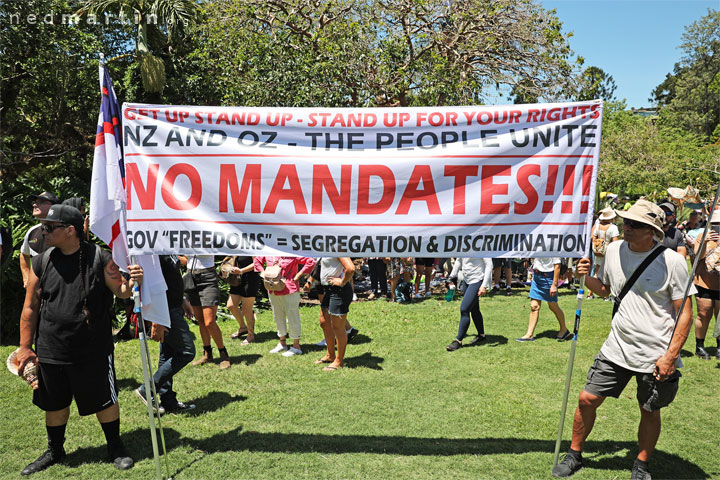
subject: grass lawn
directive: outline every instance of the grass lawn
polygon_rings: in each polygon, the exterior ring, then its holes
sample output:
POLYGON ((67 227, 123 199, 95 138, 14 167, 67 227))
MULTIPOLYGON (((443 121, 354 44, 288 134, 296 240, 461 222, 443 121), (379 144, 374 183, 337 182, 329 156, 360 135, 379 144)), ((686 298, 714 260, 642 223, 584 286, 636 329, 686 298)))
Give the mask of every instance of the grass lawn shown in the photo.
MULTIPOLYGON (((361 332, 348 350, 345 370, 327 373, 312 362, 322 355, 322 348, 312 345, 321 339, 318 305, 302 307, 304 356, 287 358, 267 353, 277 343, 270 310, 258 311, 258 342, 246 347, 228 337, 237 325, 233 320, 220 322, 234 366, 225 372, 212 365, 185 368, 174 379, 180 400, 198 405, 193 414, 162 417, 172 477, 176 479, 295 478, 550 478, 570 343, 556 343, 557 323, 545 305, 542 309, 535 342, 523 344, 513 341, 526 331, 529 306, 526 289, 512 297, 497 296, 480 299, 489 341, 485 345, 448 352, 444 349, 458 331, 459 303, 438 297, 410 305, 391 304, 383 300, 358 302, 351 306, 350 319, 361 332)), ((651 466, 654 478, 720 478, 720 417, 718 410, 720 364, 686 356, 680 390, 674 403, 663 411, 663 430, 651 466)), ((155 477, 146 410, 132 392, 142 380, 138 342, 123 342, 116 346, 116 366, 120 389, 122 437, 138 464, 122 474, 105 462, 104 438, 95 417, 79 417, 73 404, 67 432, 67 461, 31 478, 150 479, 155 477)), ((573 478, 582 479, 628 478, 636 450, 636 435, 639 413, 632 381, 619 400, 610 399, 600 408, 594 430, 585 448, 586 467, 573 478)), ((45 449, 46 439, 42 412, 32 405, 30 388, 6 370, 0 377, 1 478, 19 478, 19 471, 45 449)), ((611 303, 589 299, 584 306, 562 451, 569 446, 571 419, 586 373, 609 330, 611 303)), ((576 301, 574 294, 562 289, 560 303, 571 325, 576 301)), ((4 360, 16 346, 3 346, 0 351, 4 360)), ((684 353, 694 350, 694 332, 684 353)), ((156 364, 157 343, 150 348, 156 364)), ((196 325, 197 349, 202 350, 196 325)))

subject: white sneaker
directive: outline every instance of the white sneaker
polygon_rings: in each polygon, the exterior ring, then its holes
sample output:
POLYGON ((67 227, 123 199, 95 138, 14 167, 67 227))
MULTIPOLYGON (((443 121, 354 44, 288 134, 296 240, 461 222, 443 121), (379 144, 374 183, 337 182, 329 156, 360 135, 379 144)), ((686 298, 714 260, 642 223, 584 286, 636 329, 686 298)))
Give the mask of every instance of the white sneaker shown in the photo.
POLYGON ((270 353, 274 354, 288 351, 288 347, 287 346, 283 346, 281 343, 277 343, 279 344, 268 353, 270 353))
POLYGON ((297 355, 302 355, 303 352, 301 350, 294 347, 290 347, 288 350, 283 353, 282 354, 283 357, 291 357, 297 355))
POLYGON ((429 291, 425 293, 425 298, 430 298, 432 297, 432 293, 429 291))
POLYGON ((325 347, 327 346, 326 339, 323 338, 320 342, 318 342, 315 344, 316 346, 325 347))
POLYGON ((423 298, 422 294, 418 293, 413 297, 416 299, 421 299, 423 298))

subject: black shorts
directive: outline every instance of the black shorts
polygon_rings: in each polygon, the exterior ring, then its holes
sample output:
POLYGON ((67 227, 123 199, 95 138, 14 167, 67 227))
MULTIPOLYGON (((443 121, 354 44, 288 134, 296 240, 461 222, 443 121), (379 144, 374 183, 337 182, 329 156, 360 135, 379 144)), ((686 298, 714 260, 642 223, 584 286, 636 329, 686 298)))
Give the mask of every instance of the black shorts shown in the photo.
POLYGON ((191 275, 196 289, 191 290, 186 290, 186 296, 191 305, 195 307, 199 306, 208 307, 219 305, 220 296, 219 292, 218 277, 214 268, 203 272, 191 275))
POLYGON ((509 258, 493 258, 492 260, 494 269, 502 267, 504 269, 510 269, 512 266, 512 260, 509 258))
POLYGON ((655 411, 669 405, 674 399, 677 393, 681 374, 678 370, 666 380, 662 382, 656 381, 652 373, 643 373, 629 370, 610 361, 601 353, 595 356, 595 361, 588 372, 586 384, 584 390, 589 393, 597 396, 618 398, 631 378, 635 376, 637 384, 637 400, 647 411, 655 411))
POLYGON ((33 403, 44 411, 55 411, 69 407, 74 397, 79 414, 83 416, 93 414, 103 410, 117 403, 118 399, 117 395, 118 389, 115 374, 113 354, 106 357, 99 357, 81 364, 59 365, 40 362, 38 372, 38 389, 33 391, 33 403))
POLYGON ((228 292, 232 295, 238 295, 242 297, 251 297, 253 298, 257 296, 259 288, 259 273, 255 272, 248 272, 240 276, 240 284, 236 286, 231 286, 228 292))
POLYGON ((435 262, 435 258, 426 258, 416 257, 414 260, 416 266, 433 267, 435 262))
POLYGON ((351 284, 349 282, 342 287, 334 286, 325 286, 325 294, 322 300, 321 307, 323 309, 327 309, 330 314, 337 316, 346 315, 349 311, 349 307, 353 299, 353 289, 351 284))
POLYGON ((720 300, 720 291, 708 289, 701 286, 695 284, 697 291, 696 298, 712 300, 720 300))

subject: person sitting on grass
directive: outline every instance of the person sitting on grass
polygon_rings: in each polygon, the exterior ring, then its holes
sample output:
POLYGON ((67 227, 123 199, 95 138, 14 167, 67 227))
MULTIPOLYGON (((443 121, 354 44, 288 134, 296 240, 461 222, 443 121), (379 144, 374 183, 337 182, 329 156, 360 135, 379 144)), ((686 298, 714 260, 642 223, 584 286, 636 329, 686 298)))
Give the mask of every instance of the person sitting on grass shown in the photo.
POLYGON ((560 326, 560 330, 556 338, 559 342, 569 339, 572 335, 566 326, 564 314, 558 304, 557 287, 562 263, 560 258, 554 257, 552 258, 538 258, 534 259, 533 266, 534 273, 529 298, 531 299, 529 321, 527 332, 524 336, 516 339, 519 342, 523 342, 534 341, 534 332, 538 322, 539 312, 543 301, 547 302, 548 306, 555 316, 560 326))
POLYGON ((450 277, 456 284, 457 276, 461 270, 466 286, 460 308, 460 322, 457 337, 446 347, 446 351, 455 351, 462 347, 462 341, 468 331, 471 315, 478 334, 469 342, 469 346, 473 346, 484 341, 485 337, 483 318, 479 306, 479 296, 485 295, 491 286, 493 265, 491 259, 485 258, 457 258, 450 277))

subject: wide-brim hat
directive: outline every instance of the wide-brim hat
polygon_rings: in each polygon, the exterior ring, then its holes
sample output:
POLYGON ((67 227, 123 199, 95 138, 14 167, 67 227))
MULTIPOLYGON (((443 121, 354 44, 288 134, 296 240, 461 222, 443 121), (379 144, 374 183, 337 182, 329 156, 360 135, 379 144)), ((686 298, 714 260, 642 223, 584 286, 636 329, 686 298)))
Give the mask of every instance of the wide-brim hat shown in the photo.
POLYGON ((720 209, 717 209, 713 211, 711 216, 710 219, 710 223, 720 223, 720 209))
POLYGON ((617 215, 624 219, 633 220, 651 226, 655 231, 656 236, 661 242, 665 237, 663 227, 665 219, 665 213, 659 206, 646 200, 640 199, 626 211, 616 210, 617 215))
POLYGON ((610 220, 615 219, 617 215, 613 209, 609 207, 606 208, 600 211, 599 220, 610 220))
POLYGON ((48 212, 47 217, 38 220, 42 222, 58 222, 74 226, 77 231, 83 231, 84 218, 79 210, 69 205, 53 205, 48 212))
POLYGON ((39 194, 30 196, 27 198, 31 201, 35 201, 39 199, 45 200, 51 202, 52 204, 56 204, 60 203, 59 199, 53 193, 45 191, 39 194))

